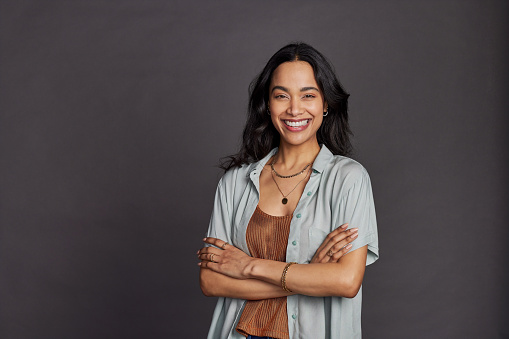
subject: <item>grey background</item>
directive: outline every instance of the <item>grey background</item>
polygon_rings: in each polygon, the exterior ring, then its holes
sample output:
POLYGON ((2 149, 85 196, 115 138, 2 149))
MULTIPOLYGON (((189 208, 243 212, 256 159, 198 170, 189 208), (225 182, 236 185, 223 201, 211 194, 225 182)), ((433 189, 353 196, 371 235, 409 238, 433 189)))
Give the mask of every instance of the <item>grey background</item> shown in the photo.
POLYGON ((0 338, 204 338, 216 299, 203 297, 199 289, 195 253, 207 228, 215 187, 222 172, 215 167, 220 157, 236 152, 245 117, 248 84, 276 50, 292 40, 303 40, 315 46, 331 60, 344 86, 351 94, 351 117, 357 158, 368 170, 372 179, 379 226, 381 259, 367 270, 364 283, 363 328, 364 338, 508 338, 508 177, 509 3, 505 1, 133 1, 42 1, 0 1, 0 338))

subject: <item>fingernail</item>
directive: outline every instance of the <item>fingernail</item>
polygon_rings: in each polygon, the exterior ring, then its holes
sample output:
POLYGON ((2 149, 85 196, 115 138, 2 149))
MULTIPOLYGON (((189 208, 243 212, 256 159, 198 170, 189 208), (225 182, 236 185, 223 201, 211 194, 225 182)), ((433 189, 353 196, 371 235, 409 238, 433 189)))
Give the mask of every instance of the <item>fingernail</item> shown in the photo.
POLYGON ((354 228, 350 229, 350 232, 354 233, 358 232, 358 228, 354 228))
POLYGON ((201 266, 201 262, 200 262, 196 265, 201 266))
POLYGON ((345 246, 346 251, 347 250, 351 249, 352 245, 353 244, 347 244, 349 245, 345 246))
POLYGON ((346 229, 348 226, 348 224, 345 224, 341 226, 341 228, 346 229))
POLYGON ((202 241, 206 241, 207 238, 203 238, 202 241))
POLYGON ((350 236, 352 237, 350 238, 354 239, 358 237, 358 233, 356 233, 350 236))
POLYGON ((199 254, 199 250, 195 253, 198 254, 199 254))

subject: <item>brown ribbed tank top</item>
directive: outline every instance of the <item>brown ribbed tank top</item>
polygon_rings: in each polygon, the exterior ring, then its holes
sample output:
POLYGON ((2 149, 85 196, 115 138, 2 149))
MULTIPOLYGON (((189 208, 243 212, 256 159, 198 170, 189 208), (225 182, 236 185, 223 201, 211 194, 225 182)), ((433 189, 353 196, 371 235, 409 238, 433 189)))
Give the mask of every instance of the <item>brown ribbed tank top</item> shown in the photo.
MULTIPOLYGON (((274 216, 264 213, 257 205, 256 209, 249 222, 246 233, 246 239, 248 247, 252 257, 286 262, 286 251, 292 215, 286 216, 274 216)), ((243 335, 267 336, 280 339, 289 339, 288 323, 287 316, 287 298, 284 297, 270 299, 252 300, 247 301, 240 319, 236 328, 239 333, 243 335)))

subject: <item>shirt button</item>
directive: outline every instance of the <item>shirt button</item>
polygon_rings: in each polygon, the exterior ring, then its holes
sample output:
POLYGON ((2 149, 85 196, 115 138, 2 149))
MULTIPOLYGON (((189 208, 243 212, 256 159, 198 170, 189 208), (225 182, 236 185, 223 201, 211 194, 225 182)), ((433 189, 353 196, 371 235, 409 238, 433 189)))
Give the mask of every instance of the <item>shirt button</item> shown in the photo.
POLYGON ((292 245, 295 245, 293 246, 297 245, 297 241, 293 240, 295 241, 292 241, 292 245))
POLYGON ((297 218, 301 218, 301 214, 300 213, 296 215, 297 218))
POLYGON ((293 314, 292 317, 294 319, 298 318, 297 317, 296 314, 293 314))
POLYGON ((310 190, 308 193, 307 191, 307 196, 311 196, 312 194, 312 193, 310 190))

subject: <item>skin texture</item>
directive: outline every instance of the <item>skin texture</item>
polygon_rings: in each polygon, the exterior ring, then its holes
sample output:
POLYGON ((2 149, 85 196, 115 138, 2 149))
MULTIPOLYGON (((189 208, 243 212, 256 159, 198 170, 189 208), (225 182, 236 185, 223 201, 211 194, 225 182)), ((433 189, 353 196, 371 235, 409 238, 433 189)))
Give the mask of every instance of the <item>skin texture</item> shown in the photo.
POLYGON ((269 108, 272 122, 281 136, 278 154, 268 162, 260 176, 260 196, 259 207, 266 213, 272 215, 291 215, 295 209, 309 177, 310 166, 309 165, 306 179, 301 182, 302 175, 286 179, 282 179, 272 175, 270 164, 275 159, 274 167, 279 174, 286 175, 300 172, 307 164, 312 163, 320 150, 316 135, 317 131, 323 120, 323 114, 326 108, 323 97, 316 82, 312 68, 308 63, 300 61, 282 63, 273 73, 269 93, 269 108), (300 131, 292 131, 287 128, 285 121, 295 122, 303 120, 309 121, 304 130, 300 131), (276 180, 281 191, 287 194, 295 188, 295 190, 287 196, 288 202, 285 206, 281 203, 282 195, 273 181, 276 180))
POLYGON ((327 109, 327 105, 324 101, 323 96, 315 79, 312 67, 307 62, 299 61, 282 63, 273 73, 269 93, 269 108, 272 122, 281 136, 281 146, 290 148, 299 147, 301 152, 313 150, 316 151, 318 144, 316 134, 323 120, 323 115, 327 109), (296 121, 305 119, 310 120, 305 130, 297 132, 293 132, 289 130, 284 122, 285 120, 296 121))
MULTIPOLYGON (((360 289, 364 274, 367 252, 367 245, 348 254, 350 243, 357 238, 357 229, 344 230, 349 226, 345 224, 330 233, 318 249, 309 264, 294 264, 288 270, 285 283, 292 293, 284 291, 281 286, 281 275, 286 265, 284 262, 253 258, 234 246, 215 238, 204 238, 204 242, 215 246, 201 248, 197 253, 200 263, 200 283, 203 293, 208 296, 221 296, 251 300, 272 298, 296 294, 302 294, 312 296, 329 296, 354 297, 360 289)), ((300 61, 282 63, 273 73, 269 93, 269 108, 272 121, 281 138, 278 153, 270 160, 260 175, 260 194, 259 207, 267 214, 279 216, 292 214, 309 178, 309 171, 293 178, 283 179, 273 176, 270 167, 273 160, 277 172, 283 175, 298 173, 308 164, 313 162, 320 149, 317 139, 316 133, 322 122, 327 106, 316 82, 312 68, 308 63, 300 61), (288 204, 281 204, 282 192, 287 195, 288 204), (302 120, 306 122, 303 126, 288 126, 288 124, 302 124, 302 120), (278 183, 281 193, 274 182, 278 183)))

